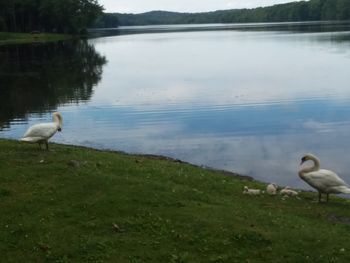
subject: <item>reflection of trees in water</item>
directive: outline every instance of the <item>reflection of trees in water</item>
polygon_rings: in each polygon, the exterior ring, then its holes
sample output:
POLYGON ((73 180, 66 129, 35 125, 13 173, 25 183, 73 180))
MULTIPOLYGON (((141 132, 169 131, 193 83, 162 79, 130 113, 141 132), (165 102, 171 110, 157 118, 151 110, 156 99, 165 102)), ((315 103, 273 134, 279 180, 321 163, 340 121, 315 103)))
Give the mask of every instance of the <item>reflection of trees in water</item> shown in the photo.
POLYGON ((100 81, 102 73, 102 67, 106 63, 106 59, 95 51, 94 46, 90 45, 85 41, 72 41, 66 42, 53 43, 42 45, 25 45, 1 47, 0 50, 0 128, 14 118, 23 118, 27 112, 44 112, 49 110, 53 110, 58 106, 62 104, 89 100, 92 95, 94 86, 100 81))

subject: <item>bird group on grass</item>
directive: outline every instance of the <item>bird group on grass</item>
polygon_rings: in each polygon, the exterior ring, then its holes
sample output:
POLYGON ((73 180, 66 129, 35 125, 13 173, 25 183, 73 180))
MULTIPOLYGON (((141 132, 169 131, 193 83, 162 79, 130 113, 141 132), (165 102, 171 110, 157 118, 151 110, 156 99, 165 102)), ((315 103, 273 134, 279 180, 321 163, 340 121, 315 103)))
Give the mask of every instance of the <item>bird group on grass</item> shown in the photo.
MULTIPOLYGON (((274 183, 268 184, 265 191, 260 189, 249 189, 248 186, 244 186, 243 194, 252 195, 258 195, 266 193, 267 194, 271 196, 274 196, 278 194, 278 186, 274 183)), ((297 193, 294 189, 293 191, 289 186, 285 187, 285 188, 280 190, 279 194, 283 197, 294 197, 298 195, 298 191, 297 193)))
MULTIPOLYGON (((320 161, 315 155, 311 154, 307 154, 302 157, 301 162, 301 166, 308 161, 312 161, 314 166, 308 167, 302 167, 298 173, 300 178, 312 187, 318 191, 318 202, 322 202, 322 195, 326 195, 326 202, 330 201, 329 200, 329 194, 350 194, 350 190, 349 185, 334 172, 329 170, 324 169, 320 169, 320 161)), ((298 192, 294 190, 287 186, 284 189, 280 190, 279 194, 286 197, 294 197, 298 196, 298 192)), ((277 195, 277 191, 278 187, 276 184, 272 183, 266 186, 266 192, 266 193, 272 196, 277 195)), ((244 188, 243 194, 254 195, 259 195, 265 192, 259 189, 249 189, 246 185, 244 188)))

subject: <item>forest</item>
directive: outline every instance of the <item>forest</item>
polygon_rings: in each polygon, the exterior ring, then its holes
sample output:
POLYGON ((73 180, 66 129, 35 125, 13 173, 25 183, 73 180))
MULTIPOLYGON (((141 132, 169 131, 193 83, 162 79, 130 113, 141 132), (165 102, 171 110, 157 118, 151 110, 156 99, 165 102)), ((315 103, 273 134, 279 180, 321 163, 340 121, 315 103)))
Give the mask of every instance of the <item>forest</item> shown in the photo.
POLYGON ((236 23, 261 22, 315 21, 326 20, 350 20, 350 0, 315 0, 294 2, 266 7, 262 7, 250 9, 243 9, 221 10, 211 12, 195 13, 184 13, 161 11, 153 11, 145 13, 137 14, 103 13, 103 7, 95 0, 0 0, 0 31, 17 32, 43 32, 76 34, 84 32, 88 27, 107 28, 116 27, 124 25, 181 24, 210 23, 236 23))
POLYGON ((350 20, 350 0, 311 0, 309 1, 293 2, 285 4, 280 4, 272 6, 249 9, 241 9, 225 10, 200 13, 183 13, 159 11, 155 11, 139 14, 130 14, 106 13, 95 23, 95 27, 115 27, 119 25, 134 25, 169 24, 184 24, 207 23, 235 23, 258 22, 277 22, 300 21, 340 20, 350 20))
POLYGON ((75 34, 83 32, 88 27, 102 14, 103 8, 96 0, 0 0, 0 31, 15 32, 45 32, 66 33, 75 34))

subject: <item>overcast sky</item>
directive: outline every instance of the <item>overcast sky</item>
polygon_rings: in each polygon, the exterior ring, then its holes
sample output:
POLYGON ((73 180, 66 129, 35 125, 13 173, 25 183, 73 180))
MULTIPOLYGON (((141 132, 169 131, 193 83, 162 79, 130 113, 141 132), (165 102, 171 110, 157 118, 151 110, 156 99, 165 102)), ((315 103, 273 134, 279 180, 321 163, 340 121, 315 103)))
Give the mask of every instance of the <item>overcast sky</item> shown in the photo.
POLYGON ((138 13, 156 10, 176 11, 181 12, 195 12, 212 11, 226 9, 245 8, 249 8, 261 6, 266 6, 275 4, 280 3, 292 2, 294 0, 99 0, 99 3, 105 7, 105 12, 133 13, 138 13))

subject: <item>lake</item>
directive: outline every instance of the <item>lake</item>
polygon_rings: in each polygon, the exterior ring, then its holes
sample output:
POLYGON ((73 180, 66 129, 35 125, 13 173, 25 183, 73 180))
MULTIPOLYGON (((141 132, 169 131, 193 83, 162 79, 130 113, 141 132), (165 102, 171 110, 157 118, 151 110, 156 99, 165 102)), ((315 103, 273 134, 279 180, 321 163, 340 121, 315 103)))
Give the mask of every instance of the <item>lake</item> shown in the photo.
POLYGON ((349 182, 350 124, 350 23, 284 23, 276 24, 170 26, 123 28, 117 30, 97 31, 96 37, 85 41, 72 41, 56 43, 0 47, 0 138, 19 139, 29 126, 38 122, 51 121, 52 111, 60 111, 64 119, 63 131, 52 138, 54 142, 117 150, 134 153, 165 155, 195 164, 232 171, 251 176, 258 180, 307 189, 307 185, 298 178, 297 172, 302 154, 312 152, 321 158, 321 166, 335 171, 349 182))

